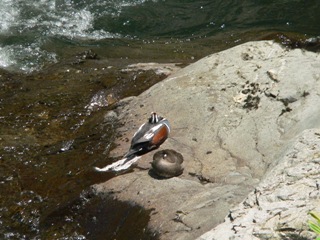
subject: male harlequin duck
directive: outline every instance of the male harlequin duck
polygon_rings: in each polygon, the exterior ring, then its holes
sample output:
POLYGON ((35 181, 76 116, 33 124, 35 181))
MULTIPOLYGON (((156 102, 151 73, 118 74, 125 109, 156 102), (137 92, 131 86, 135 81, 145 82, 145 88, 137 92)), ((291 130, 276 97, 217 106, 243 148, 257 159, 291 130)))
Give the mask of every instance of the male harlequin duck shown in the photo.
POLYGON ((168 120, 160 116, 153 112, 150 117, 146 123, 142 124, 135 134, 134 134, 131 142, 131 146, 128 152, 124 156, 124 158, 112 164, 102 168, 95 167, 95 170, 100 171, 110 171, 108 170, 117 171, 124 170, 128 168, 135 162, 140 158, 140 156, 157 148, 167 139, 170 132, 170 126, 168 120))

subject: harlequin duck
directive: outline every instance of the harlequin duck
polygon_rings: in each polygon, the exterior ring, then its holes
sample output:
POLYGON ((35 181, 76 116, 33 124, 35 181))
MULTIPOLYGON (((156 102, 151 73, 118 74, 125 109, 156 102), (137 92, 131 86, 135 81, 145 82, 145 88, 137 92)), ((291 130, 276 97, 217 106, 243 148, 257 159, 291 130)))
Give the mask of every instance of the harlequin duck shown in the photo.
POLYGON ((130 149, 124 156, 124 158, 112 164, 102 168, 95 167, 95 170, 100 171, 110 171, 108 170, 117 171, 124 170, 128 168, 135 162, 140 158, 140 156, 157 148, 167 139, 170 132, 170 126, 168 120, 160 116, 153 112, 147 122, 141 125, 137 131, 133 136, 131 143, 130 149))
POLYGON ((184 160, 182 155, 174 150, 170 149, 167 149, 156 152, 153 157, 153 162, 151 163, 152 167, 152 172, 156 174, 158 177, 165 178, 169 178, 173 177, 178 176, 182 173, 184 169, 183 166, 183 162, 184 160))

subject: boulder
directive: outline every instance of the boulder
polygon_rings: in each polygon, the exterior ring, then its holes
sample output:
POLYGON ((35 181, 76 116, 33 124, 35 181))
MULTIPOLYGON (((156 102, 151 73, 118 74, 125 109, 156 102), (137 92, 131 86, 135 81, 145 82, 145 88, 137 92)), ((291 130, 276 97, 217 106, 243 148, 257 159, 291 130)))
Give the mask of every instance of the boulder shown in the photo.
POLYGON ((132 201, 148 209, 154 209, 149 226, 161 234, 161 239, 195 239, 223 221, 231 208, 242 202, 251 191, 256 188, 268 170, 272 169, 291 145, 293 139, 306 129, 320 127, 320 113, 319 109, 320 91, 320 71, 319 54, 298 49, 289 50, 271 41, 247 42, 246 43, 222 52, 216 53, 200 60, 176 72, 138 96, 123 99, 114 110, 123 126, 118 129, 122 136, 116 140, 117 146, 111 154, 112 157, 119 158, 129 149, 130 139, 139 126, 146 121, 150 113, 154 111, 168 119, 172 128, 171 136, 160 148, 165 149, 172 149, 182 154, 184 159, 184 173, 178 177, 167 179, 155 179, 148 173, 154 152, 144 155, 132 172, 120 175, 106 182, 92 186, 98 193, 112 195, 119 200, 132 201))
POLYGON ((275 166, 268 171, 259 184, 248 196, 241 204, 231 210, 223 223, 198 238, 198 240, 222 240, 237 239, 241 240, 278 239, 315 239, 315 235, 310 232, 307 222, 311 217, 307 214, 311 211, 320 211, 320 129, 310 129, 304 131, 296 138, 294 142, 275 163, 275 166))

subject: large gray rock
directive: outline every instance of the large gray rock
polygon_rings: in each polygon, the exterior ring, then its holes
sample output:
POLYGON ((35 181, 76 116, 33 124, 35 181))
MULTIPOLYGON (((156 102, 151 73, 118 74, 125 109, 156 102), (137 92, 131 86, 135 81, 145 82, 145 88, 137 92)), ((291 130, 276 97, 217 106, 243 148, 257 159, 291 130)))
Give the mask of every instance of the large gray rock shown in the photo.
POLYGON ((248 196, 244 201, 235 208, 231 210, 224 223, 219 225, 215 228, 198 238, 198 240, 225 240, 236 239, 243 240, 276 239, 315 239, 315 236, 311 234, 307 225, 307 220, 310 219, 307 212, 320 210, 320 129, 305 130, 278 160, 273 168, 269 170, 260 183, 248 196))
POLYGON ((162 239, 194 239, 223 221, 229 209, 240 203, 259 182, 266 172, 283 153, 292 139, 306 129, 320 127, 319 95, 320 73, 319 54, 299 50, 288 50, 270 41, 250 42, 207 57, 175 73, 137 97, 125 99, 115 111, 123 124, 121 129, 122 137, 117 140, 118 147, 112 152, 112 156, 119 157, 128 150, 131 137, 140 124, 146 121, 151 111, 155 111, 169 120, 172 127, 171 137, 161 146, 179 151, 184 157, 185 171, 180 177, 166 180, 157 180, 149 176, 147 170, 150 166, 153 152, 143 156, 134 172, 118 176, 104 183, 93 186, 97 191, 107 194, 112 194, 120 200, 130 200, 147 208, 155 209, 155 214, 151 215, 150 226, 162 233, 162 239))

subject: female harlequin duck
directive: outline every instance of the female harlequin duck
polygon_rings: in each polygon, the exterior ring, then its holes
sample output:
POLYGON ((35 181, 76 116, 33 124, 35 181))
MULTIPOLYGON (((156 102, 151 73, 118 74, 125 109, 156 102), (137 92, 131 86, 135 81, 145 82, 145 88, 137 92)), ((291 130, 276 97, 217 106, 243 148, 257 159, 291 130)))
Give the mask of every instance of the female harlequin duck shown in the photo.
POLYGON ((174 150, 170 149, 167 149, 156 152, 153 157, 153 162, 151 163, 152 167, 152 172, 156 174, 158 177, 165 178, 169 178, 181 175, 182 174, 184 169, 183 166, 183 162, 184 160, 182 155, 174 150))
POLYGON ((124 158, 112 164, 102 168, 95 167, 95 170, 100 171, 110 171, 108 170, 117 171, 124 170, 128 168, 135 162, 140 158, 140 156, 157 148, 167 139, 170 132, 170 126, 168 120, 160 116, 153 112, 147 122, 140 126, 140 127, 134 135, 131 142, 131 146, 128 152, 124 156, 124 158))

